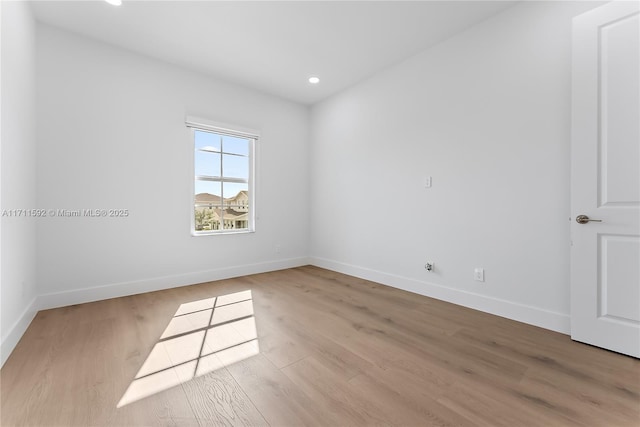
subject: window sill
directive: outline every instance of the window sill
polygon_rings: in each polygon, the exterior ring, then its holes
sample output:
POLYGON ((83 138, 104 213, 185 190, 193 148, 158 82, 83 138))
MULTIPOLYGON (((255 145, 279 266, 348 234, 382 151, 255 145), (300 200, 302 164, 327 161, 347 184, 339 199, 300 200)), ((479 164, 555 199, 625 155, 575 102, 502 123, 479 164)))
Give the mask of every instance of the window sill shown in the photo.
POLYGON ((192 237, 213 236, 219 235, 242 234, 246 234, 255 233, 255 230, 251 230, 245 229, 247 230, 233 230, 215 231, 211 231, 197 232, 192 230, 191 233, 192 237))

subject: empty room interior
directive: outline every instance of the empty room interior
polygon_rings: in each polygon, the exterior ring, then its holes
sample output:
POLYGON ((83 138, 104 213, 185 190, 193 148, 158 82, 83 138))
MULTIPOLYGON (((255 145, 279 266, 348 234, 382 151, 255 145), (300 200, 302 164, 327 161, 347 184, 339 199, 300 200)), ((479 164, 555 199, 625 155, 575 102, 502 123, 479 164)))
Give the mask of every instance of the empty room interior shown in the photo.
POLYGON ((640 426, 640 9, 638 1, 4 1, 0 2, 1 41, 0 416, 1 426, 369 426, 640 426))

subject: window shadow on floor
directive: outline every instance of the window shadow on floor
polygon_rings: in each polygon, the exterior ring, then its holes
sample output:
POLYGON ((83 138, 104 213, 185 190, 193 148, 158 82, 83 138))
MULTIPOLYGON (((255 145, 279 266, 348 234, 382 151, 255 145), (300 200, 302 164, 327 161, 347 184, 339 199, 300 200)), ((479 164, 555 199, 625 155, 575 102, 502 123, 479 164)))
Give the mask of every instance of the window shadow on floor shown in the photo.
POLYGON ((117 405, 118 408, 165 390, 258 354, 259 349, 251 290, 234 293, 181 304, 158 341, 117 405))

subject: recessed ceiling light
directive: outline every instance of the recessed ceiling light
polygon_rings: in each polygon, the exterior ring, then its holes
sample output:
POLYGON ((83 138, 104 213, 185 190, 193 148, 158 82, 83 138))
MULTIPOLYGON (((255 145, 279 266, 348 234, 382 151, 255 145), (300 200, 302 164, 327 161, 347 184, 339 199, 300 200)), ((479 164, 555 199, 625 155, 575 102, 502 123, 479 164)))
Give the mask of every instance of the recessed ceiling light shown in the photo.
POLYGON ((104 0, 108 3, 115 6, 118 6, 122 4, 122 0, 104 0))
POLYGON ((312 84, 317 84, 321 81, 320 80, 318 77, 314 76, 310 77, 309 76, 308 82, 312 84))

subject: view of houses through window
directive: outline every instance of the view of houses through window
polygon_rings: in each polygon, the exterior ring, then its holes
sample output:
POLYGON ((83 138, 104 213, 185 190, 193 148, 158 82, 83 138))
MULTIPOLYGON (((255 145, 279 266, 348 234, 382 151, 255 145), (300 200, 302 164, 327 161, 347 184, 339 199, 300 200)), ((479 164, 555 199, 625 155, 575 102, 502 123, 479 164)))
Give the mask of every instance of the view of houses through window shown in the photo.
POLYGON ((224 199, 220 196, 207 193, 199 193, 195 195, 195 225, 196 231, 204 231, 226 229, 248 229, 248 213, 249 209, 248 196, 248 191, 242 190, 232 198, 224 199))
POLYGON ((209 234, 217 231, 252 230, 251 218, 252 200, 250 192, 251 185, 252 155, 254 139, 222 133, 198 129, 193 129, 195 151, 194 156, 195 175, 194 196, 194 228, 196 233, 209 234))

